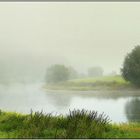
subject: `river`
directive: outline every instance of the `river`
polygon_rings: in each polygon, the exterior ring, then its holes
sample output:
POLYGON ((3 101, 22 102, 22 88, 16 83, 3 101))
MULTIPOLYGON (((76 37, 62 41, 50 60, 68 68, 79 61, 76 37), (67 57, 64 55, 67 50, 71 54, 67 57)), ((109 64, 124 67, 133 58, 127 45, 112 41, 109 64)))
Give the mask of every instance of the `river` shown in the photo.
POLYGON ((23 113, 30 113, 31 109, 34 111, 42 111, 45 113, 52 113, 53 115, 66 114, 70 111, 68 110, 79 109, 94 110, 99 112, 100 113, 104 112, 112 121, 113 122, 117 123, 133 121, 140 121, 140 91, 86 91, 82 92, 78 91, 51 91, 43 89, 43 84, 29 84, 13 83, 15 84, 11 84, 3 85, 5 84, 0 84, 0 109, 6 111, 13 111, 23 113))

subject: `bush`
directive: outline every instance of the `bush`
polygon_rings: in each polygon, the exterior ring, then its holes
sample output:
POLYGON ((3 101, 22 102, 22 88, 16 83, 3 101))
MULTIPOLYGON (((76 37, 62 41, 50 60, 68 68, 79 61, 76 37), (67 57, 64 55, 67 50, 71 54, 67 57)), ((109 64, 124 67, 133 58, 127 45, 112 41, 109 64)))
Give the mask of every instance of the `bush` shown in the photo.
POLYGON ((123 65, 123 68, 121 69, 122 75, 125 80, 129 81, 135 85, 140 86, 140 46, 136 46, 132 51, 133 52, 128 53, 126 57, 125 58, 123 65))
POLYGON ((59 65, 58 64, 54 65, 47 69, 47 73, 46 78, 47 83, 55 83, 62 82, 68 80, 70 75, 69 70, 68 68, 63 65, 59 65))

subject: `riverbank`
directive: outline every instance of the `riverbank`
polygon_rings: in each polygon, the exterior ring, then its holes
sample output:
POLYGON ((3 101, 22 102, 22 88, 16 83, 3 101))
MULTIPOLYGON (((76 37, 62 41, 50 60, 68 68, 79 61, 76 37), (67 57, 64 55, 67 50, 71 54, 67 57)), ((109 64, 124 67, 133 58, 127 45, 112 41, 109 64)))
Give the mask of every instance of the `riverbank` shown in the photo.
POLYGON ((104 90, 108 90, 106 91, 113 90, 138 90, 140 89, 136 87, 130 83, 126 81, 119 75, 115 76, 106 76, 95 78, 88 78, 78 79, 70 80, 65 82, 61 82, 56 84, 48 84, 44 86, 45 89, 50 90, 63 90, 80 91, 87 91, 104 90))
POLYGON ((52 116, 51 114, 47 114, 45 115, 41 112, 37 112, 24 115, 22 114, 7 112, 0 111, 0 138, 140 138, 140 123, 120 124, 112 124, 109 120, 107 116, 103 114, 102 115, 95 112, 87 112, 84 110, 78 111, 80 110, 76 110, 69 112, 68 116, 52 116))

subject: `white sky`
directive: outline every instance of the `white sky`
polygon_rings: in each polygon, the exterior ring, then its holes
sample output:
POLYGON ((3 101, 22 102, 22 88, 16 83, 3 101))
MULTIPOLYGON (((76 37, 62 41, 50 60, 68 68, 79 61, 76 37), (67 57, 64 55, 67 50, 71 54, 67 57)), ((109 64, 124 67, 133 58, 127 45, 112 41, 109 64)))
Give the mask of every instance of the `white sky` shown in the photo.
POLYGON ((47 66, 53 63, 62 63, 73 66, 80 71, 86 71, 88 67, 93 66, 101 66, 105 69, 105 73, 109 73, 113 70, 119 72, 120 68, 122 65, 124 57, 136 45, 140 44, 140 3, 124 2, 77 2, 18 2, 1 2, 0 5, 0 63, 1 67, 5 67, 5 69, 10 70, 19 71, 26 69, 40 72, 43 70, 45 71, 47 66))

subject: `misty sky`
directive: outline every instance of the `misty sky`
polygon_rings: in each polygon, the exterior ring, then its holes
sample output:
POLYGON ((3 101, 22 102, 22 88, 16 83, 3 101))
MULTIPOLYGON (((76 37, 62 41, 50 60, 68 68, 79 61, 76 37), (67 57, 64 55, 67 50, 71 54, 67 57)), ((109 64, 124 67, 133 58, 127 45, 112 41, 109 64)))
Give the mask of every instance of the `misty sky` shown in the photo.
POLYGON ((29 72, 32 73, 36 71, 38 73, 43 73, 50 64, 60 63, 73 66, 79 71, 82 72, 86 71, 88 67, 95 66, 102 66, 106 74, 114 70, 115 71, 119 72, 123 62, 124 56, 133 48, 140 43, 140 3, 124 2, 98 2, 100 3, 94 2, 72 2, 39 2, 26 2, 10 2, 1 2, 0 5, 0 62, 1 70, 17 74, 19 71, 24 74, 29 72))

